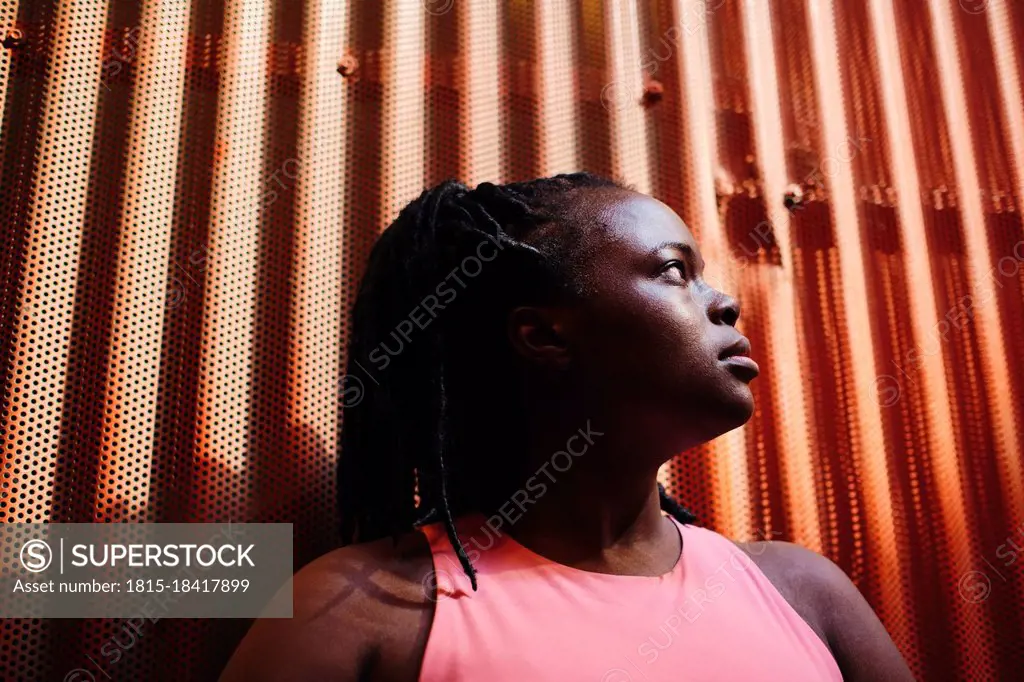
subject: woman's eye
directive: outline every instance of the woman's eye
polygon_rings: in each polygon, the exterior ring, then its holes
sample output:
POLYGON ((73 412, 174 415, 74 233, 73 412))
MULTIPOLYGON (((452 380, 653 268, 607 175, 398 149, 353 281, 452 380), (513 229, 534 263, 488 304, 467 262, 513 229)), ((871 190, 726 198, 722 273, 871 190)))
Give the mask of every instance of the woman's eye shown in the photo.
POLYGON ((669 276, 676 281, 685 281, 687 276, 685 264, 681 261, 672 261, 667 263, 662 270, 662 274, 669 273, 676 273, 669 276))

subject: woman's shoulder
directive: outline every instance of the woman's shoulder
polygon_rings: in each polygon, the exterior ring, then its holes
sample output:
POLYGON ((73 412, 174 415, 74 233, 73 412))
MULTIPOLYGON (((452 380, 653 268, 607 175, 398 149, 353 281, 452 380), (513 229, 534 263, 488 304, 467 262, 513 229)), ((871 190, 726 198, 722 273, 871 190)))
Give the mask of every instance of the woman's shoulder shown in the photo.
POLYGON ((688 528, 697 528, 704 537, 714 538, 713 543, 718 549, 735 553, 735 549, 740 549, 778 591, 799 611, 808 611, 820 595, 820 589, 828 589, 829 583, 835 580, 835 571, 842 572, 832 561, 823 555, 794 542, 770 539, 761 541, 737 541, 709 528, 688 525, 688 528))
POLYGON ((830 624, 828 609, 828 595, 836 586, 837 574, 845 576, 840 568, 826 556, 793 542, 769 539, 764 541, 732 542, 745 553, 786 601, 818 636, 831 651, 830 624))
POLYGON ((396 544, 390 537, 335 549, 312 561, 295 574, 292 581, 293 617, 291 619, 258 619, 242 641, 221 678, 221 682, 324 679, 416 681, 432 619, 434 602, 431 551, 423 532, 415 530, 400 536, 396 544))
POLYGON ((823 640, 835 659, 845 679, 898 680, 914 680, 913 674, 879 618, 858 588, 842 568, 826 556, 792 542, 764 541, 735 544, 745 551, 776 588, 823 640))
POLYGON ((829 559, 796 543, 778 540, 754 541, 737 541, 708 528, 701 528, 702 532, 709 533, 715 537, 714 545, 731 553, 740 550, 757 569, 778 593, 827 646, 828 640, 827 621, 823 612, 823 593, 827 590, 828 572, 822 562, 831 563, 829 559))

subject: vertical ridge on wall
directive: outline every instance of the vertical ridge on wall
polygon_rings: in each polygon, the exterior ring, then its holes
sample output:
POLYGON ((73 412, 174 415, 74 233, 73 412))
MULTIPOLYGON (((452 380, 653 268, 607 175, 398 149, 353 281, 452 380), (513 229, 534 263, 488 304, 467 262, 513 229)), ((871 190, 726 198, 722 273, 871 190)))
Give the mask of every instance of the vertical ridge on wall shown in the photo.
POLYGON ((606 76, 609 81, 616 84, 617 99, 614 106, 608 108, 608 119, 612 169, 612 174, 633 185, 638 192, 649 193, 651 185, 647 151, 647 132, 641 108, 637 106, 643 91, 643 84, 637 66, 640 62, 640 52, 636 0, 608 0, 603 3, 604 11, 605 45, 608 69, 606 76))
MULTIPOLYGON (((1024 96, 1022 92, 1024 74, 1019 69, 1013 53, 1013 47, 1015 42, 1012 30, 1011 9, 1008 4, 1009 0, 991 0, 985 14, 991 38, 991 46, 995 56, 995 71, 1000 85, 1003 113, 1006 119, 1006 129, 1009 139, 1011 164, 1014 169, 1016 195, 1018 202, 1014 205, 1018 215, 1024 208, 1019 202, 1024 196, 1024 96)), ((1018 41, 1024 41, 1024 35, 1018 37, 1018 41)))
MULTIPOLYGON (((0 120, 4 120, 6 116, 6 105, 12 65, 12 53, 8 50, 1 50, 0 55, 0 120)), ((15 27, 19 11, 19 0, 11 0, 0 5, 0 27, 15 27)), ((0 141, 0 152, 0 158, 6 158, 6 145, 8 141, 6 136, 1 136, 0 141)))
POLYGON ((1013 407, 1014 389, 1011 375, 1001 370, 1009 365, 999 312, 995 305, 986 305, 996 297, 993 272, 997 265, 991 256, 974 147, 970 136, 972 128, 966 100, 963 76, 958 57, 952 16, 949 5, 941 0, 929 0, 932 34, 939 65, 943 111, 948 122, 953 161, 953 169, 958 187, 957 198, 961 208, 965 255, 972 290, 983 303, 974 314, 979 320, 974 327, 982 352, 980 356, 981 372, 986 382, 985 392, 994 433, 994 456, 1002 468, 1000 479, 1005 487, 1005 493, 1013 518, 1024 518, 1024 480, 1020 459, 1020 437, 1013 407))
MULTIPOLYGON (((907 82, 916 156, 919 160, 919 175, 926 181, 924 205, 936 283, 935 294, 946 312, 931 335, 933 343, 923 349, 925 356, 948 344, 950 350, 946 365, 952 416, 957 439, 959 467, 964 471, 965 490, 975 522, 969 536, 976 541, 976 551, 969 566, 959 566, 958 588, 968 607, 985 613, 997 623, 1013 622, 1021 617, 1021 580, 1016 578, 1016 599, 1005 593, 990 599, 987 592, 997 577, 1004 584, 1007 577, 995 565, 997 548, 1013 541, 1012 528, 1018 522, 1008 511, 1000 491, 1007 482, 1000 480, 995 440, 1001 437, 986 408, 988 385, 979 356, 984 350, 978 338, 981 323, 974 312, 978 304, 995 307, 1007 302, 979 299, 970 270, 965 219, 960 196, 964 189, 957 178, 957 145, 951 141, 953 123, 943 106, 930 103, 929 95, 949 86, 935 65, 941 63, 929 13, 913 12, 895 2, 898 29, 902 35, 915 36, 903 53, 904 71, 915 75, 907 82)), ((965 646, 954 652, 938 643, 926 663, 938 670, 942 657, 959 656, 962 661, 973 655, 975 632, 966 632, 962 635, 965 646)), ((978 657, 970 670, 1012 669, 1014 665, 995 657, 978 657)), ((933 513, 920 521, 924 530, 933 525, 933 513)), ((941 571, 947 562, 945 553, 936 552, 941 571)), ((1023 258, 1009 261, 1018 273, 1023 258)), ((992 128, 992 120, 978 121, 983 128, 992 128)), ((999 223, 993 220, 992 235, 999 234, 999 223)), ((1012 583, 995 586, 1000 590, 1013 589, 1012 583)), ((1002 647, 1001 657, 1006 658, 1009 648, 1002 647)), ((992 278, 995 270, 982 275, 992 278)), ((1007 375, 1013 376, 1012 368, 1006 368, 1007 375)), ((926 601, 922 613, 931 606, 926 601)))
POLYGON ((835 265, 837 259, 834 231, 823 185, 832 171, 829 157, 822 152, 818 91, 814 79, 806 4, 801 0, 777 0, 771 3, 773 26, 785 27, 773 32, 786 174, 793 182, 785 189, 792 206, 786 217, 797 317, 793 324, 800 330, 800 346, 804 351, 802 371, 807 404, 808 444, 814 464, 813 474, 818 492, 817 508, 823 551, 841 566, 856 566, 862 555, 854 537, 862 537, 863 504, 849 434, 854 416, 842 387, 846 367, 841 363, 846 337, 841 332, 839 300, 841 287, 835 265))
POLYGON ((62 417, 66 388, 77 380, 69 361, 75 301, 68 283, 78 281, 83 233, 90 183, 88 169, 95 139, 102 51, 106 9, 98 4, 81 7, 69 0, 56 4, 54 20, 55 41, 47 72, 40 133, 30 186, 22 188, 30 194, 23 229, 31 227, 35 238, 27 242, 15 316, 10 332, 13 342, 12 363, 1 423, 5 437, 4 468, 9 477, 3 506, 4 522, 44 522, 50 519, 55 470, 61 449, 60 430, 48 425, 53 416, 62 417))
POLYGON ((135 87, 140 96, 131 100, 124 187, 114 276, 121 285, 114 291, 106 384, 102 398, 104 409, 94 506, 96 520, 145 521, 152 486, 152 459, 159 433, 156 411, 137 409, 139 404, 154 405, 158 400, 162 337, 151 332, 163 326, 170 264, 169 257, 176 206, 175 199, 184 94, 188 16, 186 6, 162 3, 157 0, 142 3, 135 87))
POLYGON ((770 375, 771 419, 778 424, 776 442, 771 450, 781 458, 779 483, 785 486, 786 516, 783 527, 789 527, 787 535, 808 548, 821 552, 823 545, 817 501, 820 495, 815 478, 816 465, 808 440, 807 406, 804 401, 805 389, 800 369, 804 364, 798 322, 789 216, 783 202, 788 185, 779 86, 772 31, 785 29, 772 26, 769 4, 747 0, 743 6, 747 63, 750 86, 752 140, 760 173, 760 188, 767 220, 755 226, 750 236, 759 249, 771 245, 779 250, 780 266, 753 264, 755 281, 766 300, 765 308, 773 312, 766 320, 768 345, 762 353, 770 375))
MULTIPOLYGON (((911 139, 911 126, 891 0, 873 0, 870 7, 871 30, 877 49, 879 83, 889 144, 898 226, 910 295, 916 304, 902 311, 911 321, 914 348, 921 348, 938 323, 939 305, 935 298, 925 220, 921 202, 922 193, 912 148, 902 142, 911 139)), ((939 481, 959 482, 953 422, 948 397, 944 357, 949 351, 940 347, 939 352, 923 355, 920 376, 928 450, 935 465, 939 481)), ((943 519, 954 526, 946 530, 964 538, 963 527, 970 520, 958 491, 945 484, 941 489, 943 519)), ((916 479, 909 482, 909 503, 916 507, 924 492, 916 479)), ((904 651, 910 660, 919 660, 920 650, 911 650, 908 642, 904 651)), ((907 381, 902 374, 895 381, 907 381)), ((903 357, 897 367, 907 363, 903 357)), ((926 625, 918 621, 918 628, 926 625)))
POLYGON ((576 58, 573 30, 573 0, 551 0, 534 4, 536 41, 534 59, 536 71, 537 111, 536 115, 537 173, 544 177, 579 170, 577 150, 580 146, 576 123, 580 115, 576 78, 580 68, 576 58))
MULTIPOLYGON (((748 48, 747 8, 741 0, 721 0, 705 8, 708 33, 709 65, 715 105, 716 146, 715 181, 720 214, 723 252, 720 257, 730 263, 733 281, 722 287, 741 301, 741 311, 738 326, 749 337, 757 358, 764 366, 763 378, 772 377, 776 368, 771 357, 771 327, 766 288, 780 264, 757 160, 751 64, 754 57, 748 48)), ((767 540, 779 535, 787 536, 788 516, 784 510, 788 484, 780 474, 781 456, 775 442, 784 423, 784 416, 778 412, 774 380, 753 384, 755 408, 753 415, 743 430, 746 489, 742 492, 751 517, 752 530, 767 540)))
POLYGON ((380 151, 382 197, 379 230, 386 228, 397 216, 402 207, 422 193, 425 176, 424 153, 425 107, 424 103, 425 35, 425 18, 421 11, 402 11, 412 6, 402 0, 387 0, 383 3, 384 19, 381 83, 384 87, 383 91, 380 151))
MULTIPOLYGON (((968 474, 966 489, 979 513, 980 527, 975 550, 968 556, 954 556, 951 562, 962 575, 985 574, 991 567, 1017 598, 964 604, 965 616, 981 622, 980 627, 967 629, 982 660, 991 661, 999 678, 1016 671, 1012 662, 990 653, 995 637, 991 622, 1014 618, 1010 603, 1019 604, 1024 592, 1020 571, 1009 573, 1017 578, 1010 583, 986 556, 993 545, 1005 544, 1005 529, 985 523, 982 519, 994 512, 1011 520, 1024 518, 1024 471, 1021 467, 1021 380, 1019 359, 1007 347, 1019 346, 1022 328, 1019 322, 1024 286, 1021 276, 1021 257, 1012 253, 1011 243, 1024 244, 1019 213, 1020 197, 1014 197, 1013 156, 1003 151, 1009 146, 999 101, 1007 96, 1000 88, 987 22, 976 12, 964 12, 961 4, 929 2, 928 13, 940 84, 942 111, 947 122, 954 189, 951 198, 961 222, 961 241, 955 253, 963 286, 971 291, 957 299, 954 309, 959 314, 964 307, 969 324, 962 323, 957 315, 950 322, 964 349, 956 370, 981 408, 965 419, 978 418, 980 450, 963 453, 968 474), (993 481, 991 486, 975 483, 979 478, 993 481), (1015 311, 1018 324, 1011 321, 1015 311)), ((961 656, 963 670, 969 670, 971 661, 961 656)))
MULTIPOLYGON (((878 378, 896 386, 896 399, 879 400, 886 439, 894 456, 904 458, 906 467, 892 471, 892 494, 897 506, 915 511, 894 520, 900 546, 919 545, 920 551, 904 565, 911 569, 933 569, 916 581, 916 592, 932 596, 920 610, 915 630, 922 645, 954 635, 959 618, 964 618, 963 628, 987 641, 974 613, 966 609, 964 600, 946 597, 957 578, 949 562, 936 562, 932 556, 972 556, 974 540, 966 530, 970 524, 969 508, 965 503, 965 481, 948 438, 953 432, 940 424, 938 433, 930 428, 936 421, 928 416, 938 410, 938 422, 950 416, 949 406, 940 404, 944 381, 933 376, 919 381, 904 368, 905 360, 923 342, 933 312, 918 304, 908 310, 904 302, 920 283, 908 280, 899 203, 892 186, 892 133, 885 119, 886 103, 882 90, 877 41, 870 31, 871 18, 865 5, 843 5, 837 17, 845 30, 840 34, 843 54, 854 55, 843 61, 844 76, 852 93, 849 109, 857 131, 872 141, 854 158, 853 171, 859 190, 860 217, 865 238, 870 299, 878 302, 875 354, 879 373, 897 367, 894 374, 880 374, 878 378), (928 481, 929 494, 921 501, 915 486, 915 473, 928 481), (943 519, 938 528, 935 518, 943 519)), ((948 669, 957 666, 952 655, 943 664, 948 669)), ((951 652, 929 652, 931 661, 951 652)))
POLYGON ((501 49, 498 6, 491 3, 467 3, 454 8, 459 20, 459 48, 458 63, 460 104, 458 125, 460 132, 460 179, 472 187, 484 181, 501 182, 501 106, 499 82, 499 57, 501 49))
MULTIPOLYGON (((65 522, 67 479, 78 473, 66 463, 69 456, 78 459, 83 470, 95 467, 84 445, 78 408, 83 402, 99 403, 96 380, 91 374, 102 359, 77 355, 75 345, 93 348, 81 342, 80 319, 105 319, 83 305, 81 284, 90 274, 88 225, 94 227, 94 171, 103 122, 99 120, 107 8, 98 4, 82 7, 73 2, 58 0, 42 5, 18 8, 48 26, 23 26, 26 42, 16 56, 21 62, 10 70, 29 80, 22 92, 18 81, 8 91, 4 111, 3 214, 4 228, 19 241, 0 257, 16 259, 3 274, 18 277, 0 284, 12 304, 0 335, 9 354, 1 365, 6 372, 0 412, 0 435, 4 437, 2 510, 4 523, 65 522), (25 105, 12 103, 10 98, 29 98, 25 105), (25 128, 11 127, 11 117, 25 128), (27 56, 25 47, 39 50, 27 56)), ((14 678, 15 661, 20 672, 42 669, 51 664, 53 642, 62 641, 64 632, 75 645, 78 626, 68 621, 11 620, 10 641, 19 643, 17 654, 6 652, 0 676, 14 678)), ((93 496, 93 477, 85 470, 86 496, 93 496)))
MULTIPOLYGON (((978 163, 979 194, 982 199, 986 240, 989 250, 986 260, 992 282, 998 289, 994 305, 983 304, 994 310, 1009 370, 1002 382, 1008 392, 1006 410, 1001 419, 1018 427, 1016 431, 1007 432, 1008 440, 997 452, 998 472, 1004 483, 1004 501, 1012 517, 1024 518, 1024 464, 1010 454, 1024 450, 1024 434, 1020 430, 1024 417, 1024 358, 1011 350, 1020 343, 1024 330, 1018 319, 1024 311, 1024 277, 1013 263, 1024 259, 1024 224, 1021 217, 1024 199, 1024 153, 1024 103, 1021 98, 1020 80, 1014 69, 1009 49, 1013 43, 996 39, 999 34, 1009 39, 1007 6, 995 2, 984 15, 961 14, 955 23, 962 73, 972 74, 964 82, 965 98, 973 103, 967 110, 978 163)), ((983 365, 983 371, 993 370, 983 365)))
MULTIPOLYGON (((705 279, 713 286, 733 290, 735 280, 734 263, 729 254, 719 215, 718 199, 714 182, 718 147, 708 41, 706 5, 702 0, 673 0, 673 26, 681 30, 675 66, 680 76, 682 109, 677 117, 685 126, 680 156, 693 171, 684 175, 684 203, 689 209, 690 228, 699 240, 706 263, 705 279)), ((712 473, 708 494, 713 507, 709 515, 725 535, 736 538, 749 531, 755 522, 751 515, 748 497, 749 481, 745 431, 737 428, 700 450, 710 461, 706 470, 712 473)), ((676 466, 687 467, 685 459, 676 466)), ((705 512, 696 509, 703 519, 705 512)))
MULTIPOLYGON (((877 48, 879 81, 886 124, 902 254, 907 273, 908 292, 915 305, 901 308, 900 312, 910 319, 914 351, 924 347, 933 331, 940 326, 940 307, 936 297, 922 201, 923 194, 912 148, 902 141, 911 140, 912 134, 896 29, 896 20, 891 0, 873 0, 870 9, 871 28, 877 48)), ((900 374, 895 380, 907 383, 909 401, 918 390, 921 404, 917 411, 925 421, 927 454, 934 470, 933 479, 938 482, 938 500, 948 542, 960 544, 951 552, 958 557, 972 554, 969 528, 973 518, 964 495, 967 482, 962 480, 957 453, 954 423, 948 398, 949 379, 944 369, 948 361, 949 349, 940 345, 935 352, 921 355, 917 372, 920 384, 910 375, 904 375, 903 366, 912 352, 892 361, 900 374)), ((915 506, 924 493, 916 481, 910 480, 909 493, 915 506)), ((983 633, 985 624, 971 618, 965 626, 976 633, 983 633)), ((948 599, 953 610, 962 610, 965 605, 961 599, 948 599)), ((919 622, 919 627, 935 627, 945 618, 936 618, 929 623, 919 622)), ((935 522, 929 513, 925 512, 917 522, 935 522)), ((935 550, 938 555, 948 555, 950 547, 935 550)), ((920 564, 925 571, 930 562, 926 560, 920 564)), ((943 583, 949 585, 956 579, 955 575, 943 583)))
POLYGON ((499 49, 503 62, 501 86, 503 122, 502 133, 502 179, 506 182, 524 181, 537 176, 539 140, 537 123, 539 96, 536 85, 541 74, 535 59, 540 36, 535 33, 537 4, 526 0, 512 0, 500 3, 501 45, 499 49))
POLYGON ((914 634, 905 618, 899 616, 913 611, 901 572, 900 551, 893 522, 892 484, 885 459, 871 455, 885 450, 884 434, 876 397, 872 394, 876 386, 873 328, 864 268, 863 244, 860 230, 851 163, 839 154, 829 155, 829 151, 842 149, 849 131, 843 107, 847 96, 843 91, 833 3, 829 2, 810 2, 807 8, 812 61, 821 117, 823 151, 826 158, 835 158, 838 169, 826 179, 837 244, 846 326, 849 336, 848 378, 844 387, 856 416, 856 427, 850 434, 853 444, 850 452, 856 456, 854 465, 865 482, 864 491, 870 511, 862 537, 854 536, 859 553, 869 552, 879 574, 880 607, 894 616, 888 620, 887 627, 895 640, 907 643, 913 642, 914 634))
MULTIPOLYGON (((349 5, 331 0, 316 0, 310 3, 302 30, 308 56, 304 63, 299 101, 298 143, 295 171, 296 214, 294 223, 296 252, 292 281, 293 303, 289 320, 289 350, 286 418, 291 435, 313 441, 300 443, 294 450, 291 472, 273 492, 277 504, 267 505, 271 519, 286 516, 297 519, 296 536, 316 538, 315 517, 306 509, 318 495, 311 495, 303 483, 330 470, 330 464, 336 460, 341 384, 342 331, 343 247, 340 226, 344 225, 345 203, 343 184, 336 181, 339 170, 353 172, 344 151, 351 129, 344 84, 336 72, 339 57, 348 41, 349 5)), ((329 494, 328 509, 336 509, 335 495, 329 494)), ((335 492, 333 477, 329 477, 328 489, 335 492)))
MULTIPOLYGON (((258 248, 263 215, 264 185, 261 175, 266 153, 264 126, 269 95, 267 82, 268 64, 267 38, 271 25, 271 7, 261 0, 233 0, 226 6, 224 61, 216 123, 216 155, 213 170, 208 251, 211 255, 204 293, 202 337, 196 419, 195 456, 209 471, 221 469, 236 480, 239 490, 249 490, 257 471, 251 457, 249 419, 249 385, 252 379, 259 268, 258 248)), ((210 520, 222 514, 209 495, 201 491, 198 496, 203 501, 195 511, 199 519, 210 520)), ((241 494, 230 503, 232 517, 245 516, 258 501, 241 494)), ((207 477, 199 485, 212 488, 214 481, 207 477)))

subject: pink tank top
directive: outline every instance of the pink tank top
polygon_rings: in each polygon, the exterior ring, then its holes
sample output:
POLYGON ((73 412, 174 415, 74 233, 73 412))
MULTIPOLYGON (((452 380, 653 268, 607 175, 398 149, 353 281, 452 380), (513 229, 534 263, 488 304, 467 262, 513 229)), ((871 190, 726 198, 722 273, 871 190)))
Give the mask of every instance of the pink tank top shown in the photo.
POLYGON ((676 523, 685 548, 672 571, 657 577, 609 575, 580 570, 549 561, 486 525, 483 515, 471 514, 456 520, 460 538, 477 571, 478 591, 474 592, 440 522, 422 527, 432 550, 438 597, 419 677, 420 682, 509 681, 677 682, 842 681, 842 675, 828 648, 744 552, 725 537, 709 529, 676 523))

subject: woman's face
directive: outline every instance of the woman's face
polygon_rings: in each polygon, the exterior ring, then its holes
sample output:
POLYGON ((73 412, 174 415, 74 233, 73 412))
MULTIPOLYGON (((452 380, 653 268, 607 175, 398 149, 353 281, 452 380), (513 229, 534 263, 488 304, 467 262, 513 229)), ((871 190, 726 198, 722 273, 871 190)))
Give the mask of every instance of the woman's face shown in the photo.
POLYGON ((750 343, 735 329, 740 307, 735 299, 709 286, 703 279, 704 262, 694 238, 677 214, 663 203, 647 195, 617 190, 590 193, 585 206, 581 206, 579 219, 605 226, 587 231, 585 252, 593 254, 585 263, 591 294, 569 314, 565 331, 573 362, 586 391, 625 416, 682 448, 704 442, 746 423, 753 411, 753 398, 749 383, 758 373, 757 365, 747 357, 750 343))

